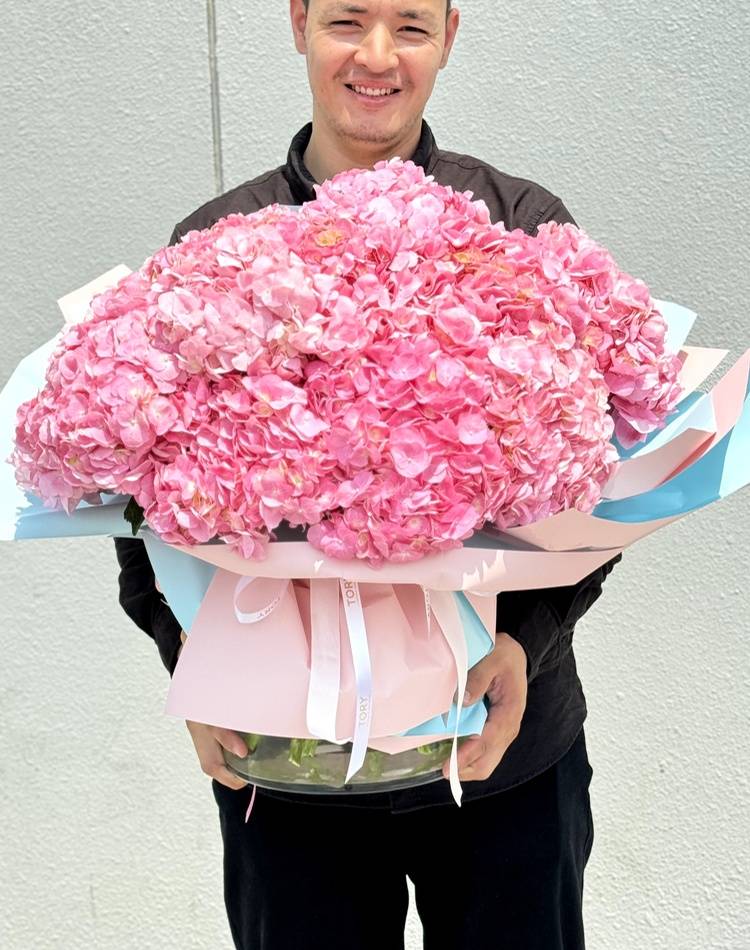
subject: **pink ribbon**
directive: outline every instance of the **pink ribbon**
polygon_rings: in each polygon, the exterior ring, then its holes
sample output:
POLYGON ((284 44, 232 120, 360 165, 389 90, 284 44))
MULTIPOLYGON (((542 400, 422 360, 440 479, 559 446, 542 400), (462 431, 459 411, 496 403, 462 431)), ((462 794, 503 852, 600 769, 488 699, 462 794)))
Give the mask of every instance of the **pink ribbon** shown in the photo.
POLYGON ((249 804, 246 813, 244 821, 245 825, 247 823, 250 817, 255 801, 257 789, 256 784, 251 787, 253 788, 249 804))

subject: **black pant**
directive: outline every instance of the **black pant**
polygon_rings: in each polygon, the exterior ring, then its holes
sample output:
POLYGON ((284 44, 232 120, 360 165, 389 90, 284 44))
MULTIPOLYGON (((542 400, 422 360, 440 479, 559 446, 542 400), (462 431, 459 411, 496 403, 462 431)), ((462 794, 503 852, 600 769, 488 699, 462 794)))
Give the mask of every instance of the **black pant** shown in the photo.
POLYGON ((251 789, 233 791, 213 781, 224 844, 225 901, 231 930, 237 950, 402 950, 408 901, 406 876, 414 882, 417 909, 424 928, 424 950, 582 950, 584 943, 582 916, 583 875, 594 838, 588 788, 592 774, 582 730, 563 759, 526 783, 461 806, 443 805, 407 812, 394 812, 387 808, 366 808, 312 797, 291 802, 259 792, 248 824, 243 823, 251 789))

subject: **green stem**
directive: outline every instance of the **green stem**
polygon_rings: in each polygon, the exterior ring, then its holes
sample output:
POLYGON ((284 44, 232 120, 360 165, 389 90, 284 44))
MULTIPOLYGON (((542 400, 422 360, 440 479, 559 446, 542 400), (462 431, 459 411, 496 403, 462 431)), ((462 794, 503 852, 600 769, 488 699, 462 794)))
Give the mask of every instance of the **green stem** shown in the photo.
POLYGON ((369 777, 375 779, 380 778, 383 772, 385 757, 385 753, 368 747, 365 759, 363 772, 369 777))
POLYGON ((248 749, 251 754, 255 752, 262 738, 260 735, 251 733, 243 733, 243 737, 248 749))
POLYGON ((309 758, 314 756, 319 740, 315 739, 291 739, 290 742, 288 760, 292 764, 300 768, 303 758, 309 758))

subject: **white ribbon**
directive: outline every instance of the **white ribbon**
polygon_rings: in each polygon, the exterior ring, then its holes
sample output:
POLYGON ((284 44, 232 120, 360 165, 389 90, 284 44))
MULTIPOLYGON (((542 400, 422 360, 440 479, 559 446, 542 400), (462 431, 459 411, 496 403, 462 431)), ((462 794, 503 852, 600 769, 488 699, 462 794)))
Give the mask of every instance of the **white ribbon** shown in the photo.
POLYGON ((339 586, 336 579, 311 579, 310 584, 311 647, 310 678, 306 711, 307 726, 311 734, 319 738, 338 744, 344 741, 337 736, 336 725, 341 674, 340 624, 339 617, 339 586))
POLYGON ((352 750, 345 782, 349 782, 363 765, 369 740, 372 718, 372 674, 363 612, 358 583, 341 579, 340 584, 351 648, 356 682, 355 720, 352 750))
MULTIPOLYGON (((356 683, 355 715, 352 734, 352 749, 345 781, 349 782, 363 765, 371 732, 373 699, 372 672, 364 616, 358 583, 344 580, 310 579, 311 647, 310 679, 306 715, 308 730, 313 736, 340 744, 343 740, 336 736, 336 725, 339 691, 331 688, 331 683, 340 684, 341 667, 338 595, 341 591, 356 683)), ((450 762, 450 787, 456 803, 460 805, 462 793, 458 777, 457 746, 460 715, 460 700, 466 688, 468 657, 463 628, 454 595, 447 591, 430 591, 423 587, 428 637, 431 629, 431 617, 433 611, 454 658, 457 675, 457 708, 450 762)), ((268 617, 279 606, 290 580, 283 581, 279 594, 257 611, 241 612, 238 603, 241 593, 257 578, 243 577, 238 580, 234 593, 234 609, 237 620, 244 624, 256 623, 268 617)))
POLYGON ((432 591, 431 607, 440 626, 454 658, 457 676, 457 706, 449 769, 450 787, 457 805, 461 805, 462 791, 458 775, 457 756, 461 703, 466 687, 468 671, 468 652, 460 616, 454 594, 448 591, 432 591))
POLYGON ((289 582, 288 580, 283 580, 279 594, 267 604, 258 610, 251 612, 244 612, 239 609, 238 602, 241 593, 251 584, 257 579, 253 577, 246 576, 241 578, 238 582, 235 588, 233 605, 236 618, 240 623, 247 624, 255 623, 264 619, 272 613, 280 604, 289 582))
POLYGON ((426 626, 427 638, 429 639, 431 632, 431 608, 430 591, 426 588, 422 588, 424 599, 426 618, 426 626))
MULTIPOLYGON (((356 682, 355 714, 352 730, 352 748, 346 782, 362 767, 366 755, 372 722, 372 674, 363 612, 358 584, 344 580, 310 579, 311 650, 310 677, 307 701, 306 720, 309 732, 316 737, 339 744, 346 740, 337 737, 336 728, 341 672, 339 610, 339 586, 343 602, 356 682)), ((257 578, 241 577, 235 586, 233 607, 237 620, 243 624, 256 623, 268 617, 279 606, 290 580, 283 581, 279 594, 258 610, 247 612, 240 609, 238 601, 242 593, 257 578)))

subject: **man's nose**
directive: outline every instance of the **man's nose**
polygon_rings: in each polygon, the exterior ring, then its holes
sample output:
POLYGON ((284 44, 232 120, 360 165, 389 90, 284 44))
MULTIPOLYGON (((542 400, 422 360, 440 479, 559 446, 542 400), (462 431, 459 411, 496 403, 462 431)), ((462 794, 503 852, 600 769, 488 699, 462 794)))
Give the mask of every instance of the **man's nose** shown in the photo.
POLYGON ((396 47, 390 32, 383 24, 372 28, 364 37, 355 54, 355 63, 373 72, 384 72, 388 70, 397 68, 399 62, 396 47))

